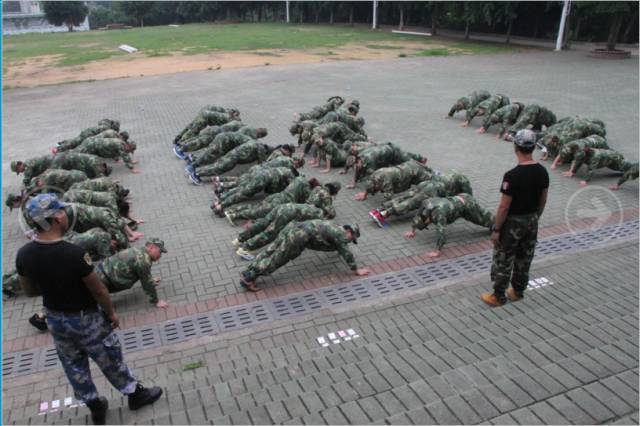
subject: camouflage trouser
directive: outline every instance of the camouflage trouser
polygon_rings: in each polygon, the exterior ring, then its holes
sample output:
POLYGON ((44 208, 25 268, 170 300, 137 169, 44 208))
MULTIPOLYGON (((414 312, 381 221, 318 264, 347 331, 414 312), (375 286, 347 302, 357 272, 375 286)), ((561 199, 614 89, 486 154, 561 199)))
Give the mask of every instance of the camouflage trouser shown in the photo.
POLYGON ((491 278, 494 283, 494 293, 502 302, 506 301, 505 292, 510 282, 516 293, 522 293, 526 289, 529 279, 529 269, 535 253, 535 248, 537 240, 538 220, 537 214, 508 216, 502 227, 500 237, 500 246, 494 249, 491 273, 491 278))
POLYGON ((386 201, 382 204, 382 209, 387 211, 392 215, 401 216, 407 214, 420 208, 423 201, 427 199, 430 196, 421 191, 409 191, 407 194, 401 195, 390 200, 386 201))
POLYGON ((495 216, 488 210, 479 205, 479 203, 474 199, 467 199, 464 210, 461 214, 462 218, 474 224, 485 227, 490 228, 495 221, 495 216))
POLYGON ((19 275, 18 275, 16 270, 12 270, 2 276, 2 290, 14 294, 22 291, 19 279, 19 275))
POLYGON ((180 149, 184 152, 190 152, 197 151, 209 147, 213 139, 209 137, 203 135, 186 140, 179 143, 180 149))
POLYGON ((114 240, 116 240, 120 249, 126 248, 130 245, 124 229, 127 225, 127 222, 123 218, 117 217, 114 215, 105 222, 103 228, 110 233, 114 240))
POLYGON ((204 177, 208 177, 220 175, 224 173, 233 169, 237 164, 241 164, 241 160, 238 156, 234 155, 227 154, 212 164, 207 165, 200 167, 196 168, 196 173, 200 178, 204 177))
POLYGON ((258 204, 249 205, 243 206, 239 206, 230 210, 227 210, 227 213, 232 216, 234 220, 238 219, 251 220, 262 218, 265 216, 278 205, 287 201, 279 202, 275 201, 271 202, 267 201, 263 201, 258 204))
POLYGON ((508 130, 511 133, 515 133, 518 131, 526 128, 531 124, 534 130, 540 130, 541 126, 537 118, 538 118, 539 110, 537 109, 526 109, 521 114, 516 121, 508 130))
POLYGON ((247 200, 257 194, 270 188, 265 187, 265 182, 261 180, 257 180, 253 179, 235 187, 228 191, 220 195, 220 203, 223 209, 247 200))
POLYGON ((104 313, 100 310, 88 313, 70 314, 48 310, 46 320, 50 332, 53 338, 56 349, 66 375, 73 389, 76 399, 85 403, 98 397, 98 392, 92 380, 89 365, 89 356, 96 363, 104 375, 117 390, 124 394, 134 393, 137 381, 123 359, 121 346, 118 336, 111 326, 104 313))
POLYGON ((281 231, 290 223, 293 221, 302 221, 314 219, 321 219, 321 216, 307 215, 303 215, 295 217, 287 214, 282 214, 277 216, 270 222, 264 219, 257 220, 249 229, 243 240, 239 236, 239 241, 243 242, 243 247, 248 250, 256 250, 267 245, 276 239, 281 231))
POLYGON ((269 227, 270 223, 267 219, 263 218, 259 218, 252 223, 250 227, 239 233, 238 240, 243 243, 252 239, 256 236, 260 234, 269 227))
POLYGON ((282 266, 301 255, 305 248, 306 235, 304 230, 295 228, 285 233, 281 233, 275 241, 271 244, 252 261, 247 268, 248 278, 254 281, 258 276, 267 275, 275 271, 282 266))
POLYGON ((212 145, 192 154, 194 161, 190 164, 195 168, 196 168, 211 164, 215 162, 225 154, 220 150, 220 146, 216 144, 217 145, 212 145))

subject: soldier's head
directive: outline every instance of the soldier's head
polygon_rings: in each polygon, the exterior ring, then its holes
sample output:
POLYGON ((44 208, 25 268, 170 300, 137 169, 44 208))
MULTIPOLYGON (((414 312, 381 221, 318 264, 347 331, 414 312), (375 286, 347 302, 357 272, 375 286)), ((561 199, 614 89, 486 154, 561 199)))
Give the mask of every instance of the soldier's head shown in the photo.
POLYGON ((340 190, 342 185, 338 182, 329 182, 324 185, 324 186, 327 190, 331 196, 336 196, 340 190))
POLYGON ((158 238, 150 238, 145 245, 145 249, 152 261, 156 261, 161 258, 162 253, 168 253, 164 245, 164 241, 158 238))
POLYGON ((228 113, 233 120, 240 120, 240 111, 236 109, 230 108, 232 109, 228 109, 228 113))
POLYGON ((101 167, 104 175, 107 176, 109 176, 110 175, 112 171, 112 167, 106 163, 102 163, 101 167))
POLYGON ((320 183, 317 178, 311 178, 307 181, 308 183, 312 189, 320 185, 320 183))
POLYGON ((313 141, 316 146, 321 147, 325 144, 325 140, 323 136, 319 134, 314 134, 313 139, 313 141))
POLYGON ((289 131, 292 136, 294 136, 300 134, 302 127, 299 122, 295 122, 289 127, 289 131))
POLYGON ((484 116, 486 114, 487 110, 484 108, 478 108, 477 116, 484 116))
POLYGON ((98 125, 104 127, 112 129, 118 131, 120 127, 120 125, 119 121, 115 120, 107 119, 103 119, 98 122, 98 125))
POLYGON ((361 128, 365 125, 365 121, 363 117, 358 117, 356 120, 356 124, 361 128))
POLYGON ((360 236, 360 232, 359 227, 357 224, 344 224, 343 227, 347 236, 348 240, 354 243, 354 244, 358 244, 357 240, 360 236))
POLYGON ((130 203, 122 199, 117 201, 118 211, 120 216, 124 218, 128 218, 130 213, 130 203))
POLYGON ((333 102, 338 106, 342 105, 344 102, 344 98, 340 96, 333 96, 326 101, 328 102, 333 102))
POLYGON ((61 236, 69 229, 69 219, 65 208, 69 205, 60 201, 56 195, 52 193, 46 193, 35 196, 26 203, 26 212, 28 217, 34 224, 38 233, 50 233, 54 235, 61 236))
POLYGON ((305 163, 305 161, 304 157, 300 156, 293 156, 293 164, 295 169, 298 169, 303 167, 305 163))
POLYGON ((269 131, 265 128, 257 128, 255 134, 257 139, 263 138, 267 136, 268 132, 269 131))
POLYGON ((536 139, 535 132, 528 129, 524 129, 517 132, 514 138, 514 148, 516 153, 520 153, 524 155, 530 155, 533 151, 535 147, 536 139))
POLYGON ((129 135, 127 131, 123 131, 119 133, 120 140, 121 139, 126 142, 129 138, 129 135))
POLYGON ((130 153, 134 152, 137 148, 137 144, 132 140, 129 140, 123 143, 123 147, 125 152, 130 153))
POLYGON ((18 208, 21 206, 22 202, 23 199, 22 194, 13 194, 9 193, 7 197, 5 205, 11 209, 9 210, 13 210, 14 208, 18 208))
POLYGON ((293 145, 287 144, 285 144, 280 146, 280 149, 283 154, 287 156, 291 156, 295 151, 295 147, 293 145))
POLYGON ((456 111, 460 111, 465 109, 465 106, 463 102, 459 101, 454 106, 454 110, 456 111))
POLYGON ((26 167, 24 163, 21 161, 12 161, 10 165, 11 171, 15 172, 17 174, 23 173, 26 167))
POLYGON ((360 106, 359 101, 355 100, 354 100, 348 103, 347 110, 351 115, 355 115, 354 116, 358 114, 360 106))

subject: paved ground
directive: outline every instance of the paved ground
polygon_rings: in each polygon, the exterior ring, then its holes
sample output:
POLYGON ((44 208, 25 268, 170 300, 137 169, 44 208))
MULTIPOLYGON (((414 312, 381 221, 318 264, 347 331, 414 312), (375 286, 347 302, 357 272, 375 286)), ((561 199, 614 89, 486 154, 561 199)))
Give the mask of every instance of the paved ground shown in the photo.
MULTIPOLYGON (((610 144, 635 161, 638 157, 638 60, 600 61, 578 52, 559 53, 540 52, 518 55, 431 58, 367 62, 351 62, 194 73, 57 86, 6 92, 4 97, 3 192, 18 189, 18 179, 9 172, 9 161, 46 153, 56 141, 71 136, 105 116, 118 118, 137 142, 143 175, 130 175, 117 165, 115 176, 132 189, 136 214, 148 220, 142 229, 147 235, 164 237, 170 251, 155 268, 163 280, 161 294, 173 305, 172 317, 189 314, 200 303, 219 300, 241 302, 237 277, 244 263, 232 254, 230 242, 238 230, 211 216, 209 190, 190 186, 184 178, 182 163, 170 153, 170 140, 204 103, 238 106, 246 123, 270 128, 269 143, 292 142, 286 130, 294 111, 304 111, 334 93, 360 99, 368 133, 378 140, 393 140, 405 148, 428 154, 432 168, 461 171, 471 178, 476 196, 489 208, 496 206, 501 174, 513 165, 511 147, 489 135, 477 136, 471 129, 459 128, 460 119, 442 119, 454 99, 478 87, 507 94, 514 100, 542 103, 553 109, 559 117, 575 114, 599 117, 606 122, 610 144)), ((367 221, 366 212, 377 204, 375 198, 362 203, 352 201, 353 191, 345 190, 337 197, 338 222, 359 221, 363 230, 361 244, 353 249, 364 266, 385 264, 423 255, 434 243, 434 235, 426 231, 410 242, 400 236, 409 225, 403 221, 382 232, 367 221)), ((630 303, 626 313, 636 317, 621 333, 632 336, 637 334, 637 244, 609 253, 601 252, 580 263, 598 273, 607 292, 619 292, 618 273, 627 291, 613 307, 630 303)), ((262 283, 268 286, 309 282, 347 269, 335 254, 307 253, 262 283)), ((37 300, 6 300, 3 307, 3 342, 23 348, 46 343, 46 335, 38 336, 25 321, 39 306, 37 300)), ((567 201, 580 188, 577 180, 565 179, 555 172, 551 174, 551 197, 541 225, 546 228, 564 224, 567 201)), ((17 215, 5 209, 3 213, 3 268, 12 266, 17 249, 24 243, 17 226, 17 215)), ((133 324, 134 314, 155 313, 139 289, 113 298, 127 325, 133 324)), ((449 227, 450 246, 443 255, 451 255, 455 248, 486 241, 487 233, 471 225, 460 223, 449 227)), ((456 294, 447 291, 425 299, 437 315, 452 315, 456 294)), ((622 210, 638 213, 638 181, 629 183, 617 194, 622 210)), ((151 357, 139 364, 144 379, 160 375, 159 357, 151 357)), ((341 400, 301 414, 287 412, 290 419, 331 408, 324 421, 337 422, 335 406, 349 401, 341 400)), ((620 381, 637 374, 637 336, 635 353, 623 348, 636 363, 626 363, 620 381)), ((394 408, 372 418, 366 405, 387 397, 380 397, 358 402, 372 421, 399 413, 394 408)), ((574 397, 558 397, 556 411, 568 417, 574 397)), ((569 265, 555 266, 571 285, 592 285, 575 281, 575 274, 569 265)), ((210 352, 211 346, 176 354, 173 369, 193 354, 210 352)), ((605 187, 615 180, 613 173, 599 172, 592 186, 605 187)), ((20 381, 12 383, 16 395, 36 397, 32 388, 18 386, 20 381)), ((497 412, 478 413, 483 421, 511 411, 507 405, 497 412)), ((40 401, 54 392, 46 383, 37 385, 40 401)), ((570 209, 593 208, 583 194, 570 209)), ((600 309, 595 296, 575 309, 600 309)), ((225 347, 252 348, 244 336, 236 343, 224 343, 225 347)), ((600 346, 589 341, 580 353, 614 344, 607 340, 600 346)), ((477 287, 466 294, 480 316, 482 311, 475 301, 477 287)), ((570 333, 572 323, 560 323, 558 333, 570 333)), ((208 421, 229 413, 225 410, 207 414, 208 421)), ((563 392, 593 382, 589 380, 570 386, 566 383, 563 392)), ((600 421, 616 419, 622 409, 600 421)), ((474 283, 486 285, 487 277, 479 277, 474 283)), ((320 372, 336 367, 331 360, 320 372)), ((577 421, 599 418, 591 413, 577 421)), ((21 403, 4 399, 19 410, 21 403)), ((235 374, 226 364, 223 374, 235 374)), ((19 413, 11 414, 12 420, 25 417, 19 413)), ((172 422, 179 423, 182 418, 175 413, 172 422)), ((331 179, 347 180, 332 172, 331 179)), ((581 287, 576 293, 588 298, 581 287)), ((517 309, 509 314, 526 315, 517 309)), ((638 407, 627 402, 624 409, 638 407)), ((410 301, 416 310, 422 304, 410 301)), ((596 334, 599 340, 612 338, 596 334)), ((556 307, 561 301, 548 301, 556 307)))

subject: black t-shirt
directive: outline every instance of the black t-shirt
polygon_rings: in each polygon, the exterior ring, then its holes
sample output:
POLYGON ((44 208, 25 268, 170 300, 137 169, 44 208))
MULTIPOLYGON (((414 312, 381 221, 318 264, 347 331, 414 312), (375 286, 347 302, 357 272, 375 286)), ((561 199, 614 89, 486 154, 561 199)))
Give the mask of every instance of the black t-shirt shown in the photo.
POLYGON ((43 296, 43 305, 47 308, 54 310, 75 311, 97 307, 97 303, 82 280, 93 271, 90 255, 82 248, 66 241, 59 241, 51 243, 32 241, 21 248, 17 254, 16 267, 18 274, 28 278, 30 283, 40 289, 43 296))
POLYGON ((537 212, 543 190, 548 188, 549 184, 549 177, 546 168, 538 163, 526 165, 519 165, 505 173, 501 187, 500 192, 512 197, 512 201, 509 210, 508 215, 520 215, 529 214, 537 212))

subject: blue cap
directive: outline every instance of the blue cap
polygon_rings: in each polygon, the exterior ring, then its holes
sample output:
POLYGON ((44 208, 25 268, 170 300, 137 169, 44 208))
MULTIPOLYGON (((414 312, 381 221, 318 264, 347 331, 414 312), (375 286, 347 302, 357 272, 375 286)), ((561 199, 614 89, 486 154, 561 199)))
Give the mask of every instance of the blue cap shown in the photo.
POLYGON ((27 202, 26 207, 27 215, 36 222, 52 216, 57 212, 68 206, 68 204, 60 201, 56 194, 50 193, 44 193, 36 196, 27 202))

